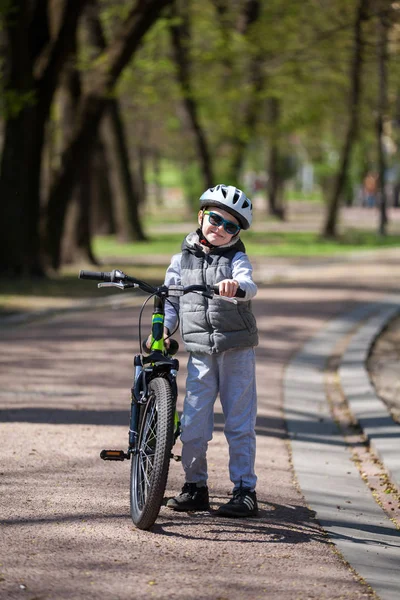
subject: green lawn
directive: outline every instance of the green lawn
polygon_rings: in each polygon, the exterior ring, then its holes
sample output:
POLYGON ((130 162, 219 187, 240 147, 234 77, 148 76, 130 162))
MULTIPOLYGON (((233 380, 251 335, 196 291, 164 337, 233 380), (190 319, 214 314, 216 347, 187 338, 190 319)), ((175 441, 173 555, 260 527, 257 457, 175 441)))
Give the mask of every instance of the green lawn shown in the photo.
MULTIPOLYGON (((336 240, 324 240, 318 234, 305 232, 278 232, 259 232, 251 231, 242 233, 242 238, 249 256, 302 257, 316 257, 349 253, 362 250, 370 250, 378 248, 387 248, 400 246, 400 235, 390 235, 382 237, 371 231, 349 230, 336 240)), ((179 233, 163 234, 152 236, 148 242, 138 242, 126 244, 120 244, 111 236, 96 238, 94 246, 95 254, 101 259, 112 257, 130 258, 134 264, 134 259, 146 256, 162 256, 166 261, 173 254, 179 252, 185 234, 179 233)))
POLYGON ((293 232, 281 233, 264 233, 248 232, 245 238, 246 249, 250 255, 258 256, 309 257, 316 257, 332 255, 337 255, 381 248, 400 247, 400 235, 390 235, 383 237, 371 231, 349 230, 336 240, 322 239, 319 234, 303 232, 297 233, 293 232))
MULTIPOLYGON (((78 280, 79 269, 99 270, 108 271, 114 268, 120 268, 128 273, 157 285, 163 282, 166 267, 172 255, 180 251, 181 244, 184 237, 183 233, 163 234, 152 235, 148 242, 140 243, 119 244, 112 236, 95 238, 94 247, 95 254, 100 261, 101 266, 92 266, 88 264, 75 265, 64 267, 58 275, 46 280, 40 280, 0 281, 0 313, 20 312, 26 310, 38 309, 48 306, 65 306, 75 299, 91 297, 97 297, 121 293, 113 288, 98 290, 95 282, 78 280)), ((348 230, 343 236, 334 241, 322 240, 317 233, 242 232, 243 239, 249 257, 292 257, 296 259, 337 255, 381 248, 400 247, 400 235, 391 235, 381 237, 370 231, 348 230)))

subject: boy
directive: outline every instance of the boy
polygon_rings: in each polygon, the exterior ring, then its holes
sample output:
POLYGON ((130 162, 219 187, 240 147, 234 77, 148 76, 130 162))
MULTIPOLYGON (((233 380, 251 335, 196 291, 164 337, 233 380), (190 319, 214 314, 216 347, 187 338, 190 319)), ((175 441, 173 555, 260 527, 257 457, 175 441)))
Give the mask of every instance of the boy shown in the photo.
MULTIPOLYGON (((229 517, 250 517, 259 514, 255 489, 257 479, 254 470, 256 437, 255 432, 256 408, 255 357, 254 348, 258 343, 257 328, 250 301, 258 290, 252 279, 252 268, 239 235, 241 229, 248 229, 252 221, 252 203, 242 191, 232 186, 218 185, 206 191, 201 197, 197 231, 189 234, 183 242, 181 253, 173 257, 166 274, 165 285, 218 284, 221 296, 234 297, 239 285, 247 294, 235 304, 222 300, 216 296, 211 301, 195 292, 174 300, 179 306, 182 339, 189 354, 187 383, 182 418, 182 463, 185 474, 185 483, 180 494, 167 502, 167 506, 177 511, 209 511, 206 452, 213 433, 213 409, 216 398, 219 393, 225 420, 224 432, 229 446, 229 466, 230 478, 234 486, 232 499, 217 510, 217 515, 229 517)), ((166 302, 165 337, 176 327, 178 307, 166 302)))

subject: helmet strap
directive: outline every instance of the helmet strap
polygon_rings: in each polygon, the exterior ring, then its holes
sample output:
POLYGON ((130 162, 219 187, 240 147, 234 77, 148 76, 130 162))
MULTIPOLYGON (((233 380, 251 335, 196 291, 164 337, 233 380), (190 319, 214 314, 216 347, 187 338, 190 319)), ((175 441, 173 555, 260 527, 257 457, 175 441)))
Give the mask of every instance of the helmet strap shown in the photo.
POLYGON ((216 246, 212 244, 207 240, 202 231, 202 224, 200 228, 196 230, 197 236, 198 234, 200 244, 209 248, 215 248, 216 246))
POLYGON ((202 211, 202 216, 200 226, 196 231, 198 235, 200 244, 208 248, 215 248, 216 246, 212 244, 208 241, 203 233, 202 228, 203 230, 204 214, 204 210, 206 210, 206 208, 205 207, 202 211))

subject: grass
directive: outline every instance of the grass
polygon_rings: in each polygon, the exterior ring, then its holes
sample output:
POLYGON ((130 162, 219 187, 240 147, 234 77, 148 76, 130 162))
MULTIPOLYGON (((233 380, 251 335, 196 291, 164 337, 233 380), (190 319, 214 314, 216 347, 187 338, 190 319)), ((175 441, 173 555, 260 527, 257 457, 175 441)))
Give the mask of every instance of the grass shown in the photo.
POLYGON ((312 192, 304 192, 293 190, 288 189, 285 194, 286 202, 302 202, 304 201, 323 204, 324 200, 321 190, 317 190, 312 192))
POLYGON ((374 250, 382 248, 400 247, 400 235, 393 235, 382 237, 371 231, 349 230, 336 240, 322 239, 319 234, 306 232, 260 233, 248 232, 245 241, 246 248, 249 254, 255 256, 264 256, 305 258, 347 254, 362 250, 374 250))
MULTIPOLYGON (((400 247, 400 235, 390 235, 382 237, 371 231, 349 230, 336 240, 330 240, 322 239, 319 234, 308 232, 259 232, 251 231, 242 233, 242 238, 249 256, 297 257, 317 257, 350 253, 361 250, 371 250, 381 248, 400 247)), ((153 257, 167 261, 172 254, 179 252, 185 234, 179 233, 159 234, 152 237, 149 242, 139 242, 124 244, 120 244, 111 236, 97 238, 94 245, 96 255, 103 258, 116 257, 132 260, 133 265, 136 258, 140 262, 140 257, 153 257)))
POLYGON ((179 233, 172 233, 170 234, 159 234, 152 236, 147 242, 136 242, 119 244, 113 236, 104 236, 96 238, 93 246, 96 256, 100 257, 112 257, 117 256, 125 259, 128 258, 162 255, 166 258, 179 251, 185 234, 179 233))
MULTIPOLYGON (((95 282, 78 280, 78 275, 81 268, 85 269, 109 271, 114 268, 121 268, 131 274, 156 285, 162 283, 166 268, 172 255, 180 251, 181 244, 184 237, 183 233, 154 234, 148 242, 120 244, 111 236, 95 238, 94 250, 101 263, 98 267, 86 264, 64 267, 59 274, 46 280, 33 279, 14 281, 0 280, 0 313, 6 314, 48 307, 64 307, 82 298, 97 297, 119 293, 116 289, 106 289, 98 290, 95 282)), ((383 238, 371 231, 350 229, 336 240, 323 240, 317 233, 303 232, 242 232, 243 239, 249 257, 292 257, 298 259, 305 258, 335 256, 362 250, 374 250, 380 248, 400 247, 400 235, 389 235, 383 238)))

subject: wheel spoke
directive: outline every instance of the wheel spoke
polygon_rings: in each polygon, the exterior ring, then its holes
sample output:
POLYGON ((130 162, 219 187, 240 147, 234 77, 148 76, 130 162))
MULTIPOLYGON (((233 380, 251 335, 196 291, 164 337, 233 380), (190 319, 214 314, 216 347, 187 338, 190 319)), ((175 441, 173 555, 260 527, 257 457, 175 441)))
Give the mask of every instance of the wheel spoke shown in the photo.
POLYGON ((148 490, 150 485, 150 481, 153 468, 155 453, 155 447, 157 431, 157 408, 156 404, 152 404, 146 416, 142 435, 141 446, 139 450, 139 458, 138 465, 139 469, 138 476, 138 481, 140 504, 142 508, 146 501, 148 490))

